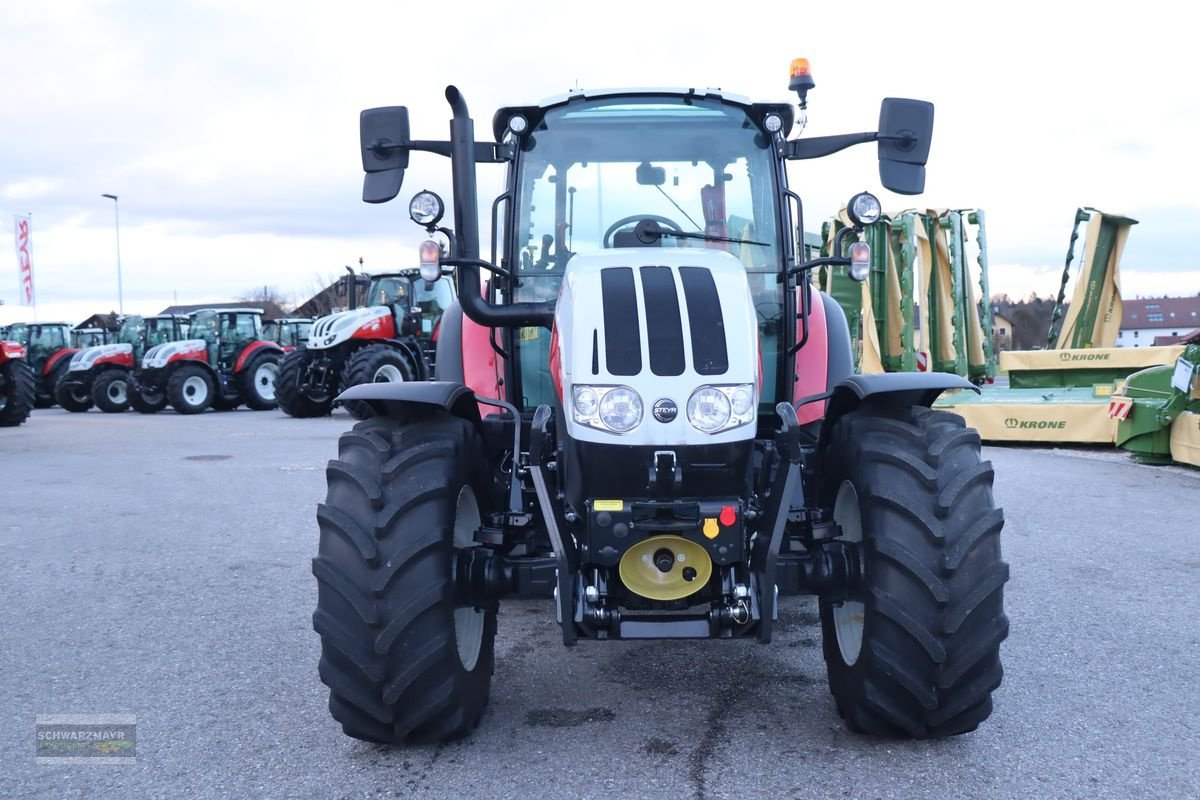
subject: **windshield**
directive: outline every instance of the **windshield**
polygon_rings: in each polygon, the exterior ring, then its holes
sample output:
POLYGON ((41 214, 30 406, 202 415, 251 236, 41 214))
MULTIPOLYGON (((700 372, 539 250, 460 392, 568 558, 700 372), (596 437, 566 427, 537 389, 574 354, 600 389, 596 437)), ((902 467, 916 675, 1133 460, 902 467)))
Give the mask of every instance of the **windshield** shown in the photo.
POLYGON ((167 342, 172 341, 174 337, 173 321, 170 319, 152 318, 146 321, 146 346, 150 347, 167 342))
POLYGON ((30 331, 29 346, 56 350, 67 346, 68 334, 68 326, 58 325, 32 325, 30 331))
POLYGON ((407 278, 399 277, 380 277, 372 280, 368 294, 367 306, 381 306, 396 303, 407 304, 407 299, 409 295, 410 282, 407 278))
POLYGON ((712 100, 676 97, 648 97, 577 103, 551 110, 533 132, 522 140, 517 217, 518 272, 531 275, 561 270, 572 253, 640 245, 631 235, 638 220, 651 219, 667 230, 690 234, 695 238, 663 236, 662 247, 711 248, 729 251, 751 271, 778 271, 781 262, 772 143, 741 108, 712 100))
POLYGON ((145 321, 141 316, 130 316, 125 318, 121 321, 117 336, 117 341, 123 343, 132 344, 140 342, 146 326, 145 321))

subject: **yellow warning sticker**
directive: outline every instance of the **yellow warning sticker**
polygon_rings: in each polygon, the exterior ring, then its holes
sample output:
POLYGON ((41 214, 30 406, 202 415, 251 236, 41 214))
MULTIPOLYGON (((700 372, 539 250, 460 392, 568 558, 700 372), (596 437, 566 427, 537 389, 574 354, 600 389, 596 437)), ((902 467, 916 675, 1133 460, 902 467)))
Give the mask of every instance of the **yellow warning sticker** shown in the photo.
POLYGON ((597 511, 620 512, 624 510, 624 504, 622 500, 593 500, 593 510, 597 511))

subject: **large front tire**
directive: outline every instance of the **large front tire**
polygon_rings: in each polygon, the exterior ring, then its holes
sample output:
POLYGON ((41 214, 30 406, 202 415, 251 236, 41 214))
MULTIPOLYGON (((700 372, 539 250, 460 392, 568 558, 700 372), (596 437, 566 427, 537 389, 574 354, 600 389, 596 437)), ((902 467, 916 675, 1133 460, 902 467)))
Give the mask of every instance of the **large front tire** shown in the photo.
POLYGON ((329 710, 348 735, 365 740, 397 744, 458 739, 476 727, 488 700, 494 658, 495 610, 455 606, 452 568, 456 550, 471 546, 487 501, 487 471, 479 435, 468 422, 441 413, 406 425, 384 417, 361 422, 339 441, 339 458, 327 466, 328 498, 317 510, 321 544, 312 568, 318 582, 318 601, 313 621, 322 643, 319 677, 330 689, 329 710))
POLYGON ((167 405, 167 399, 164 391, 160 389, 156 390, 150 388, 138 381, 136 376, 131 375, 129 382, 129 399, 131 407, 139 413, 148 414, 157 413, 165 409, 167 405))
POLYGON ((91 409, 93 405, 92 397, 86 383, 83 381, 74 379, 70 372, 58 380, 55 390, 55 397, 57 404, 69 412, 80 413, 85 412, 91 409))
POLYGON ((328 416, 332 410, 333 398, 330 393, 314 398, 303 390, 304 376, 311 358, 311 350, 297 349, 284 355, 280 361, 275 386, 276 396, 280 409, 290 416, 300 418, 328 416))
POLYGON ((274 352, 264 352, 253 358, 250 363, 239 376, 241 398, 251 410, 272 410, 278 406, 277 395, 277 380, 279 372, 279 355, 274 352))
POLYGON ((854 731, 893 738, 938 738, 972 731, 992 713, 991 693, 1003 680, 999 648, 1009 629, 1003 609, 1003 586, 1009 575, 1008 565, 1001 560, 1000 535, 1004 515, 993 503, 991 463, 980 460, 980 437, 956 415, 915 406, 910 409, 859 409, 838 420, 830 435, 821 490, 822 505, 832 508, 843 539, 860 543, 864 564, 863 584, 841 602, 823 598, 820 613, 829 684, 840 714, 854 731))
POLYGON ((38 388, 35 408, 49 408, 56 404, 57 400, 56 393, 57 387, 67 374, 69 370, 71 358, 63 356, 43 380, 42 386, 38 388))
MULTIPOLYGON (((411 360, 406 353, 396 347, 384 344, 373 344, 361 348, 350 356, 343 371, 342 391, 353 386, 368 383, 409 382, 417 380, 417 373, 411 360)), ((374 416, 374 411, 368 402, 352 400, 342 402, 343 407, 353 416, 359 419, 367 419, 374 416)))
POLYGON ((191 364, 185 364, 178 367, 171 375, 167 384, 167 398, 172 407, 180 414, 198 414, 208 409, 216 398, 217 388, 214 380, 210 373, 202 367, 191 364))
POLYGON ((107 369, 95 377, 92 386, 92 400, 99 409, 107 413, 121 413, 127 411, 130 406, 130 385, 127 371, 120 369, 107 369))
POLYGON ((0 427, 12 427, 20 425, 27 420, 34 406, 37 390, 35 373, 24 359, 9 359, 0 364, 0 427))

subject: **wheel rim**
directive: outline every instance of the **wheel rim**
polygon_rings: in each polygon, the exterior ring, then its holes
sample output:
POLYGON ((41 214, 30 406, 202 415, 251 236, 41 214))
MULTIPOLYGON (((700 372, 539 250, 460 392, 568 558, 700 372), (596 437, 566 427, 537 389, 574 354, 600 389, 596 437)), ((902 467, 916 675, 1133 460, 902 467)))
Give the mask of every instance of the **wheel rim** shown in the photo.
POLYGON ((88 403, 91 399, 86 391, 82 386, 78 386, 71 389, 70 392, 72 400, 79 404, 88 403))
POLYGON ((385 364, 378 367, 375 372, 373 382, 404 382, 404 377, 398 366, 391 364, 385 364))
MULTIPOLYGON (((476 666, 482 647, 485 619, 485 612, 469 606, 454 609, 454 626, 458 655, 464 669, 471 672, 476 666)), ((480 525, 481 519, 477 502, 473 490, 468 486, 464 486, 460 491, 456 507, 453 546, 455 551, 478 545, 474 537, 480 525)))
POLYGON ((209 391, 206 381, 200 376, 193 376, 186 379, 183 386, 183 396, 190 406, 197 406, 203 404, 208 398, 209 391))
MULTIPOLYGON (((838 646, 846 666, 853 666, 857 661, 861 652, 863 637, 865 606, 861 601, 848 600, 832 609, 833 625, 838 646)), ((836 498, 833 516, 842 532, 838 538, 847 542, 862 543, 862 532, 861 511, 857 493, 852 483, 848 480, 842 482, 836 498)))
POLYGON ((278 365, 274 363, 264 363, 256 369, 254 377, 255 386, 260 397, 265 400, 275 400, 276 392, 275 386, 278 373, 278 365))
POLYGON ((128 399, 126 382, 122 381, 114 381, 107 387, 107 397, 113 403, 117 405, 123 405, 127 403, 128 399))

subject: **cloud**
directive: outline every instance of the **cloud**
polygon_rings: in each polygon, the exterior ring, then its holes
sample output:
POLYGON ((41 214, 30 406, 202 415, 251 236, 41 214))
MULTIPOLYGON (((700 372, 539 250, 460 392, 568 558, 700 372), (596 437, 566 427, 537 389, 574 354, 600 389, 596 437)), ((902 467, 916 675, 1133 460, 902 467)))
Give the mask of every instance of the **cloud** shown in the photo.
MULTIPOLYGON (((533 102, 575 86, 652 85, 719 86, 760 99, 786 99, 786 69, 792 56, 808 55, 816 69, 806 137, 874 128, 881 96, 927 97, 938 111, 923 207, 982 207, 988 214, 991 262, 1029 266, 1005 276, 993 266, 993 282, 1043 294, 1063 258, 1075 207, 1093 205, 1138 217, 1125 257, 1128 272, 1173 273, 1180 284, 1195 280, 1188 258, 1200 219, 1200 163, 1191 153, 1200 95, 1196 82, 1175 79, 1167 92, 1147 91, 1179 72, 1192 35, 1184 25, 1163 26, 1154 14, 1130 15, 1121 3, 1096 3, 1085 13, 1043 2, 962 8, 952 16, 860 14, 852 47, 828 31, 844 29, 844 12, 837 6, 807 6, 795 25, 730 24, 714 37, 711 15, 696 14, 693 4, 662 2, 658 15, 633 32, 630 19, 644 19, 644 4, 614 1, 600 14, 580 6, 530 0, 516 17, 507 6, 486 7, 456 20, 450 39, 402 3, 349 1, 296 13, 294 4, 275 2, 144 3, 61 0, 51 4, 9 3, 0 8, 0 70, 10 77, 0 115, 5 144, 0 149, 0 216, 33 211, 39 292, 45 303, 111 302, 115 263, 112 208, 100 193, 119 194, 126 297, 229 297, 261 282, 299 293, 316 270, 330 272, 364 254, 369 264, 411 264, 422 232, 407 221, 403 202, 418 189, 431 188, 451 202, 449 162, 435 155, 415 154, 399 201, 381 207, 362 205, 357 123, 361 108, 407 103, 415 138, 445 138, 449 113, 441 91, 448 82, 460 85, 470 102, 480 139, 489 138, 491 112, 501 105, 533 102), (638 58, 613 58, 613 45, 638 36, 638 58), (1110 53, 1121 52, 1121 69, 1112 69, 1110 53)), ((856 191, 879 186, 873 148, 858 147, 822 160, 789 166, 790 185, 803 197, 811 231, 856 191)), ((480 187, 484 227, 503 169, 492 169, 480 187)), ((0 255, 0 298, 15 302, 15 268, 0 255)), ((887 208, 913 204, 913 200, 881 193, 887 208)))

